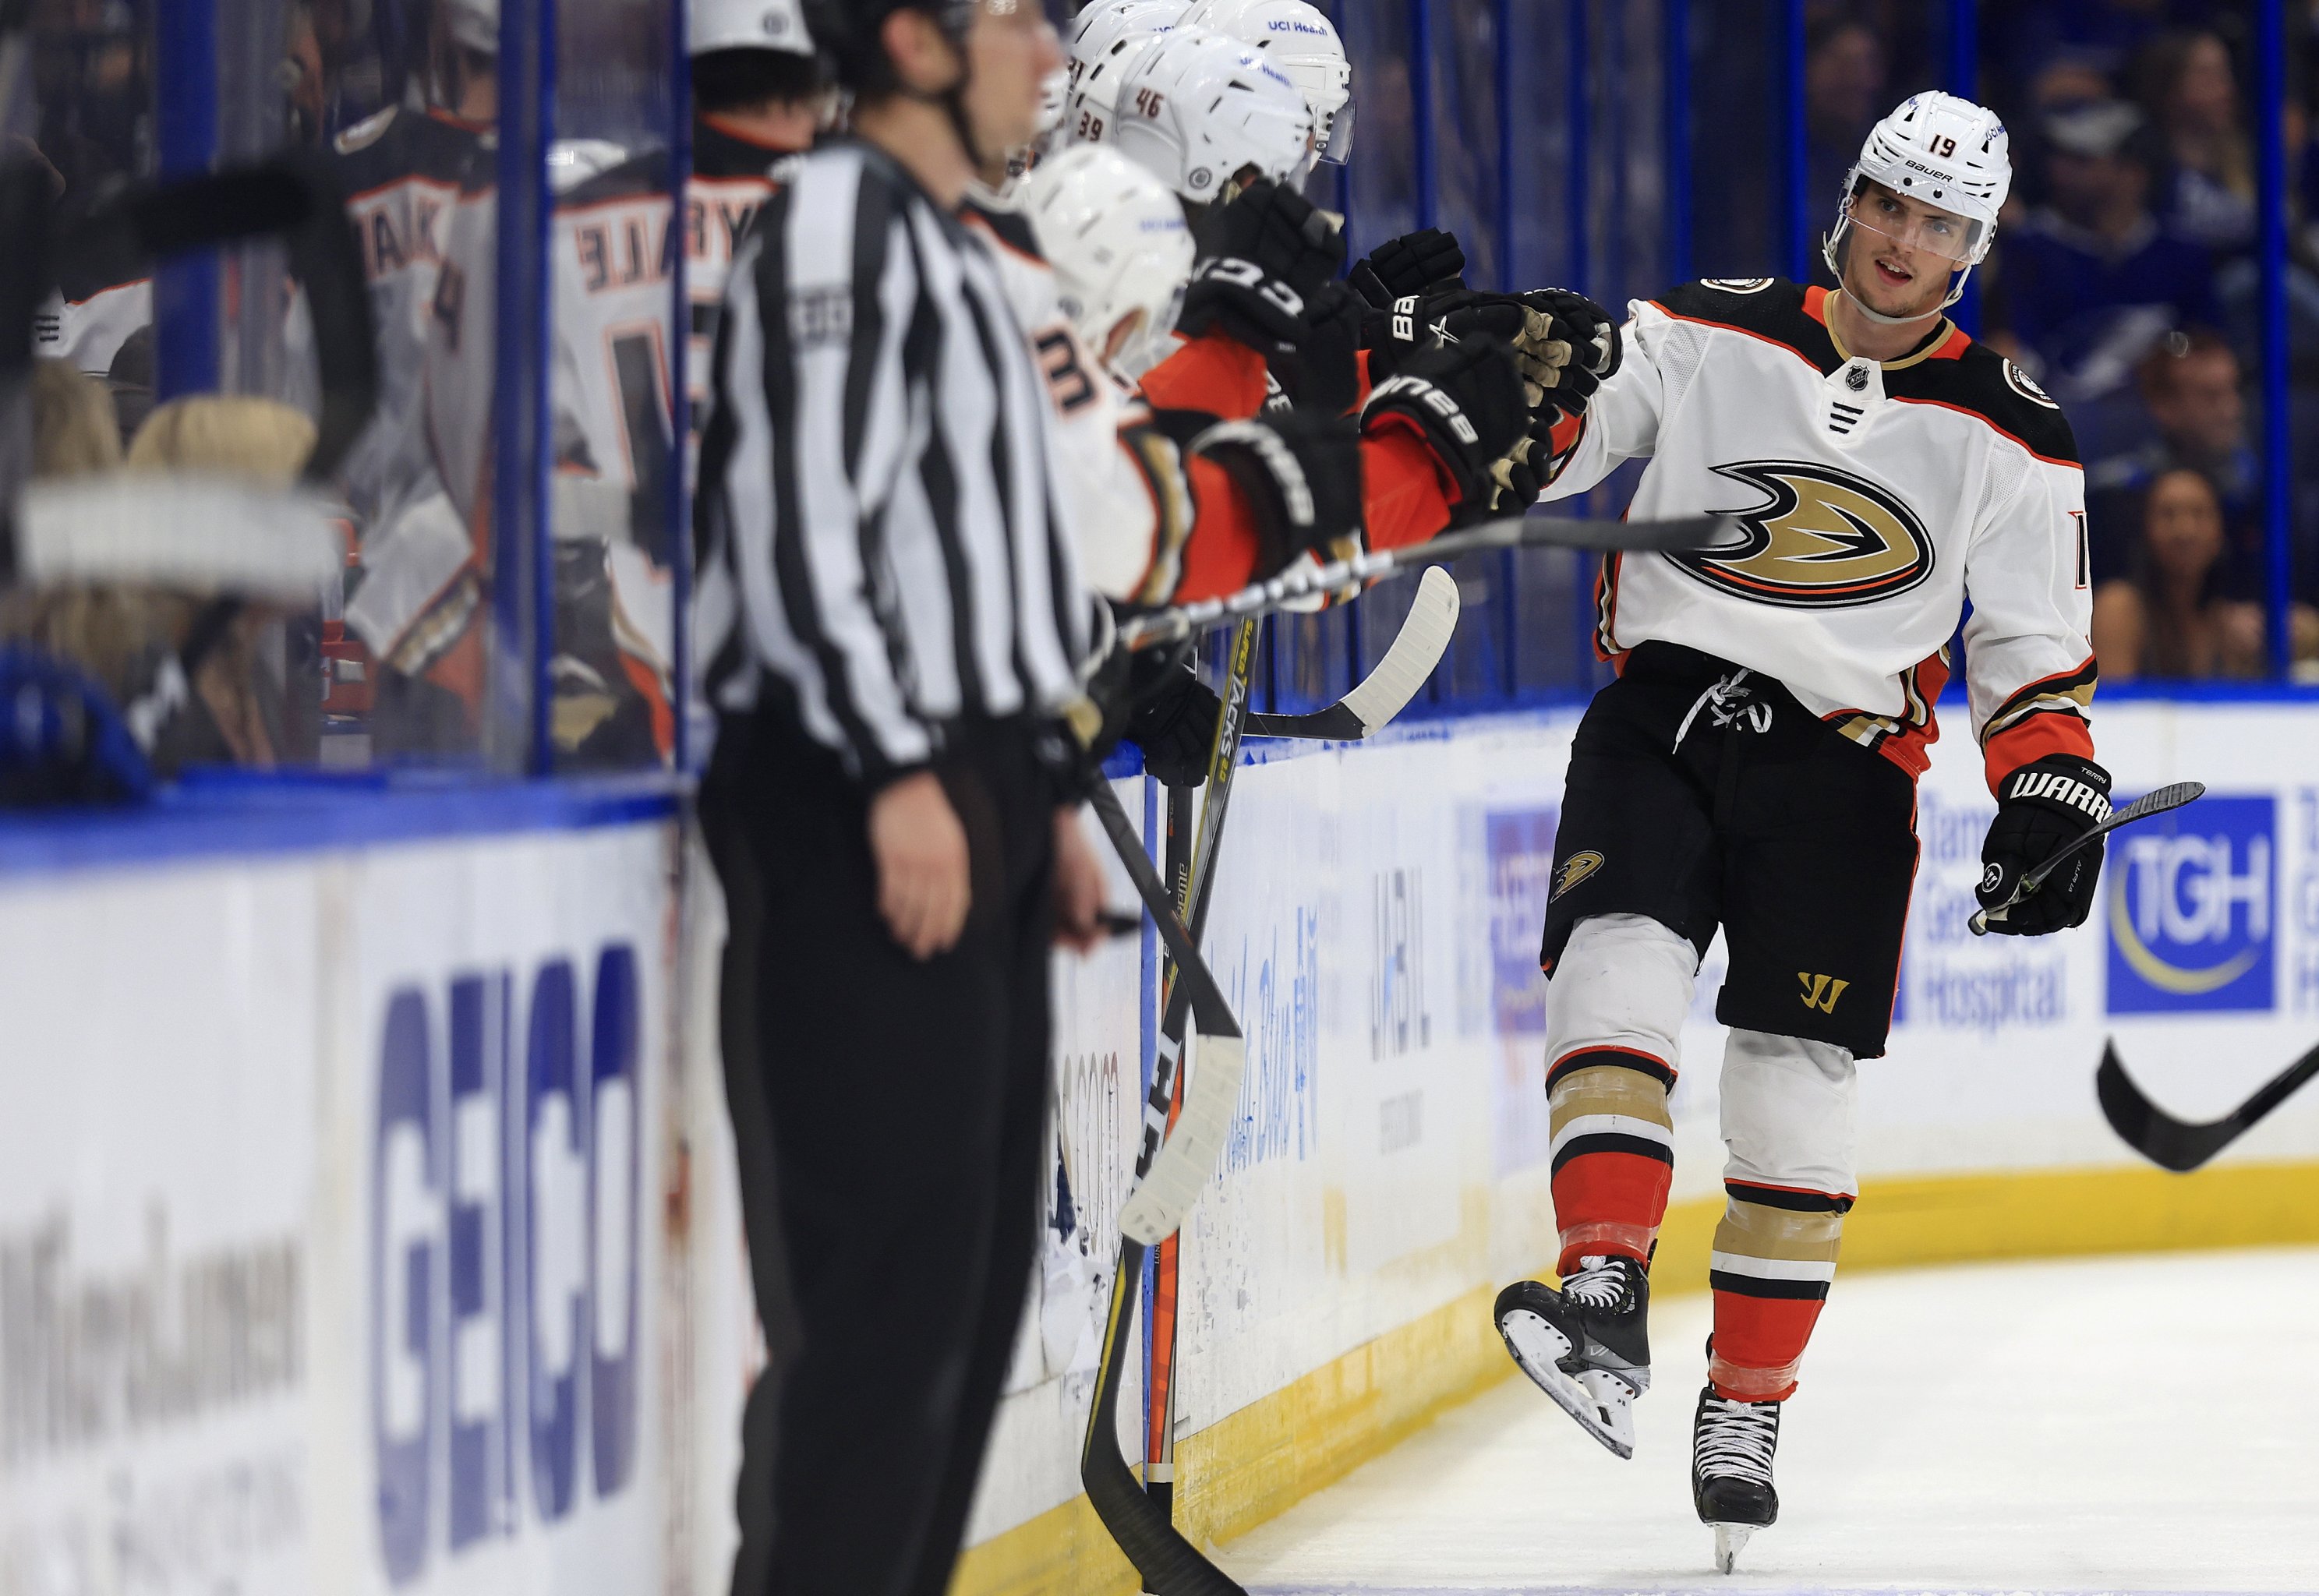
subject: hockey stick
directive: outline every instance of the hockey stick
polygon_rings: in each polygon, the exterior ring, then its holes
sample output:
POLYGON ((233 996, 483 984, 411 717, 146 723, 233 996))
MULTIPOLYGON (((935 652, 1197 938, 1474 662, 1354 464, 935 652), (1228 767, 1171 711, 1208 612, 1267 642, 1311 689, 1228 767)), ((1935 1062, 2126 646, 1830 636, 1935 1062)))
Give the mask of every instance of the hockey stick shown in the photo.
POLYGON ((2190 781, 2171 784, 2145 794, 2056 851, 2024 876, 2004 903, 1975 913, 1968 923, 1974 936, 1986 935, 1992 921, 2002 921, 2011 908, 2035 893, 2049 876, 2069 858, 2113 830, 2142 819, 2183 807, 2202 796, 2206 789, 2202 782, 2190 781))
MULTIPOLYGON (((1181 884, 1191 957, 1177 954, 1175 978, 1170 980, 1137 1162, 1137 1185, 1123 1207, 1121 1244, 1081 1463, 1081 1481, 1098 1518, 1142 1576, 1147 1589, 1165 1596, 1242 1596, 1241 1589, 1215 1568, 1174 1528, 1167 1504, 1144 1491, 1118 1447, 1117 1410, 1137 1288, 1148 1248, 1176 1230, 1214 1166, 1237 1100, 1244 1053, 1236 1048, 1228 1059, 1204 1051, 1199 1093, 1188 1096, 1173 1134, 1168 1132, 1195 978, 1205 971, 1196 951, 1212 897, 1214 870, 1244 728, 1257 628, 1251 620, 1237 629, 1208 776, 1208 790, 1188 873, 1181 884), (1159 1166, 1171 1159, 1190 1186, 1179 1195, 1160 1190, 1159 1166)), ((1106 786, 1097 811, 1148 903, 1149 861, 1106 786)))
POLYGON ((2181 1174, 2199 1168, 2251 1129, 2319 1072, 2319 1047, 2313 1048, 2232 1113, 2204 1124, 2179 1120, 2163 1111, 2135 1085, 2125 1071, 2113 1041, 2108 1042, 2096 1077, 2097 1095, 2106 1119, 2126 1143, 2161 1168, 2181 1174))
POLYGON ((1120 627, 1121 645, 1133 650, 1174 641, 1229 621, 1271 614, 1294 602, 1357 586, 1422 566, 1449 563, 1472 553, 1513 547, 1538 546, 1629 553, 1706 550, 1731 544, 1741 536, 1737 523, 1727 516, 1709 515, 1663 520, 1608 521, 1533 516, 1502 518, 1412 545, 1360 553, 1326 564, 1294 564, 1277 575, 1228 595, 1143 615, 1120 627))
POLYGON ((1362 740, 1392 721, 1422 687, 1449 645, 1460 613, 1461 602, 1457 583, 1438 566, 1426 569, 1408 615, 1387 653, 1366 679, 1337 702, 1319 711, 1303 715, 1250 714, 1247 726, 1248 735, 1284 738, 1344 741, 1362 740))

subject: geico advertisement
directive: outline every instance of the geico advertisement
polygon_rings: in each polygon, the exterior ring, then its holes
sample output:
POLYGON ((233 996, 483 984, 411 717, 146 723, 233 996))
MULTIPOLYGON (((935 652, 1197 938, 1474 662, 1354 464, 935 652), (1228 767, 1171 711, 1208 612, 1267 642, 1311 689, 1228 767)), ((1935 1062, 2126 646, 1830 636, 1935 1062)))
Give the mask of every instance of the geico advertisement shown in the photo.
POLYGON ((0 1596, 310 1596, 310 1592, 548 1592, 597 1570, 623 1590, 658 1590, 664 1521, 656 1382, 660 1080, 666 1068, 669 896, 665 835, 650 826, 77 879, 0 892, 12 1112, 0 1117, 0 1596))
POLYGON ((440 883, 465 919, 411 912, 411 879, 393 882, 396 913, 366 920, 354 952, 363 1015, 361 1077, 335 1130, 361 1175, 361 1218, 344 1261, 360 1315, 338 1321, 333 1348, 354 1399, 352 1490, 329 1507, 361 1509, 332 1538, 363 1588, 400 1591, 658 1588, 663 1505, 654 1348, 659 1342, 659 1089, 665 1072, 670 905, 656 839, 614 833, 531 841, 465 861, 465 879, 440 883))

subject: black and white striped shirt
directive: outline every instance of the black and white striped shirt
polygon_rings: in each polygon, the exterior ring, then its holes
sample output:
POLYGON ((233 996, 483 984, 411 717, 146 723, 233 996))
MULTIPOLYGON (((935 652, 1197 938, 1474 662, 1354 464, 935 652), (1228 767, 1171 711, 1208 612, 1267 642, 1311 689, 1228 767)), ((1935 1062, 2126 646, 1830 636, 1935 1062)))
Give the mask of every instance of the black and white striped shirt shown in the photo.
POLYGON ((780 707, 872 783, 932 760, 959 722, 1053 712, 1071 697, 1093 610, 1061 514, 1047 395, 985 247, 879 149, 845 140, 818 149, 768 201, 733 264, 718 335, 712 414, 702 458, 702 549, 696 625, 709 703, 723 713, 780 707))

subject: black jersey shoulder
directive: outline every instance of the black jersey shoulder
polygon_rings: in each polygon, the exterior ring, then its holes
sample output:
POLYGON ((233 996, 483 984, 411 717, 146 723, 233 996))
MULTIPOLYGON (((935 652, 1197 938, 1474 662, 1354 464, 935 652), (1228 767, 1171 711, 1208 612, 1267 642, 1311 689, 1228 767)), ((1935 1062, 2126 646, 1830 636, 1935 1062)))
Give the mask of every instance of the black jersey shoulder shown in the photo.
POLYGON ((1826 373, 1842 364, 1824 325, 1808 311, 1806 286, 1782 277, 1712 279, 1683 284, 1659 295, 1654 302, 1670 315, 1682 320, 1729 329, 1787 347, 1826 373))
POLYGON ((693 126, 692 172, 695 177, 710 179, 767 178, 776 165, 806 152, 781 149, 735 136, 706 119, 696 117, 693 126))
POLYGON ((1954 358, 1930 358, 1885 374, 1886 392, 1896 399, 1942 404, 1976 415, 2040 457, 2063 464, 2080 464, 2072 430, 2062 408, 2021 369, 1986 345, 1972 341, 1954 358))
POLYGON ((1010 250, 1044 265, 1044 256, 1028 218, 1022 213, 970 195, 961 206, 961 216, 971 224, 982 227, 1010 250))
POLYGON ((354 198, 399 182, 415 178, 452 185, 462 184, 484 141, 479 131, 457 122, 400 108, 391 108, 346 131, 332 142, 331 161, 343 192, 354 198))

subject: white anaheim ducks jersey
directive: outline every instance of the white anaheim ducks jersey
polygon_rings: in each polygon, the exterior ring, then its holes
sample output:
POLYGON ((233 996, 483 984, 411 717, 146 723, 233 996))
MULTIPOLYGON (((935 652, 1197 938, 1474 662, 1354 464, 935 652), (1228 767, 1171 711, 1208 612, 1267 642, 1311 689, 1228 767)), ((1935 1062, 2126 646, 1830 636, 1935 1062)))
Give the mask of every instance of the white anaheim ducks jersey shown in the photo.
POLYGON ((2095 687, 2083 483, 2071 430, 2058 406, 2013 365, 1946 322, 1908 357, 1881 364, 1847 356, 1826 324, 1827 291, 1776 278, 1696 283, 1630 306, 1623 363, 1579 421, 1557 429, 1557 471, 1544 498, 1566 497, 1594 485, 1623 459, 1649 458, 1629 512, 1638 518, 1724 511, 1738 518, 1748 541, 1734 553, 1613 556, 1598 588, 1598 649, 1613 659, 1647 639, 1686 645, 1772 676, 1846 735, 1919 774, 1935 735, 1934 703, 1949 672, 1946 645, 1970 598, 1973 612, 1964 632, 1972 720, 1993 781, 2047 752, 2092 753, 2084 711, 2095 687))
MULTIPOLYGON (((735 247, 777 181, 773 168, 795 154, 747 141, 703 119, 694 124, 694 169, 686 187, 684 230, 672 235, 664 152, 649 152, 607 169, 559 196, 552 244, 556 350, 554 382, 560 464, 638 495, 639 530, 656 525, 669 458, 670 285, 673 243, 686 248, 686 291, 690 303, 687 381, 691 431, 687 473, 697 470, 697 446, 708 403, 716 316, 735 247)), ((663 536, 637 538, 657 561, 668 563, 663 536)))
POLYGON ((372 303, 381 387, 377 412, 343 467, 348 500, 363 520, 374 523, 411 497, 412 485, 426 474, 424 435, 418 425, 426 338, 446 240, 447 224, 469 165, 483 147, 480 127, 440 112, 390 108, 347 130, 333 141, 333 163, 359 243, 372 303))
POLYGON ((1177 444, 1151 426, 1150 412, 1132 387, 1115 379, 1086 347, 1060 309, 1053 272, 1041 254, 1026 218, 986 193, 977 192, 968 200, 961 218, 988 241, 1005 293, 1046 380, 1056 417, 1057 460, 1083 576, 1096 593, 1115 601, 1150 604, 1167 602, 1181 576, 1181 552, 1194 512, 1192 492, 1177 444))

